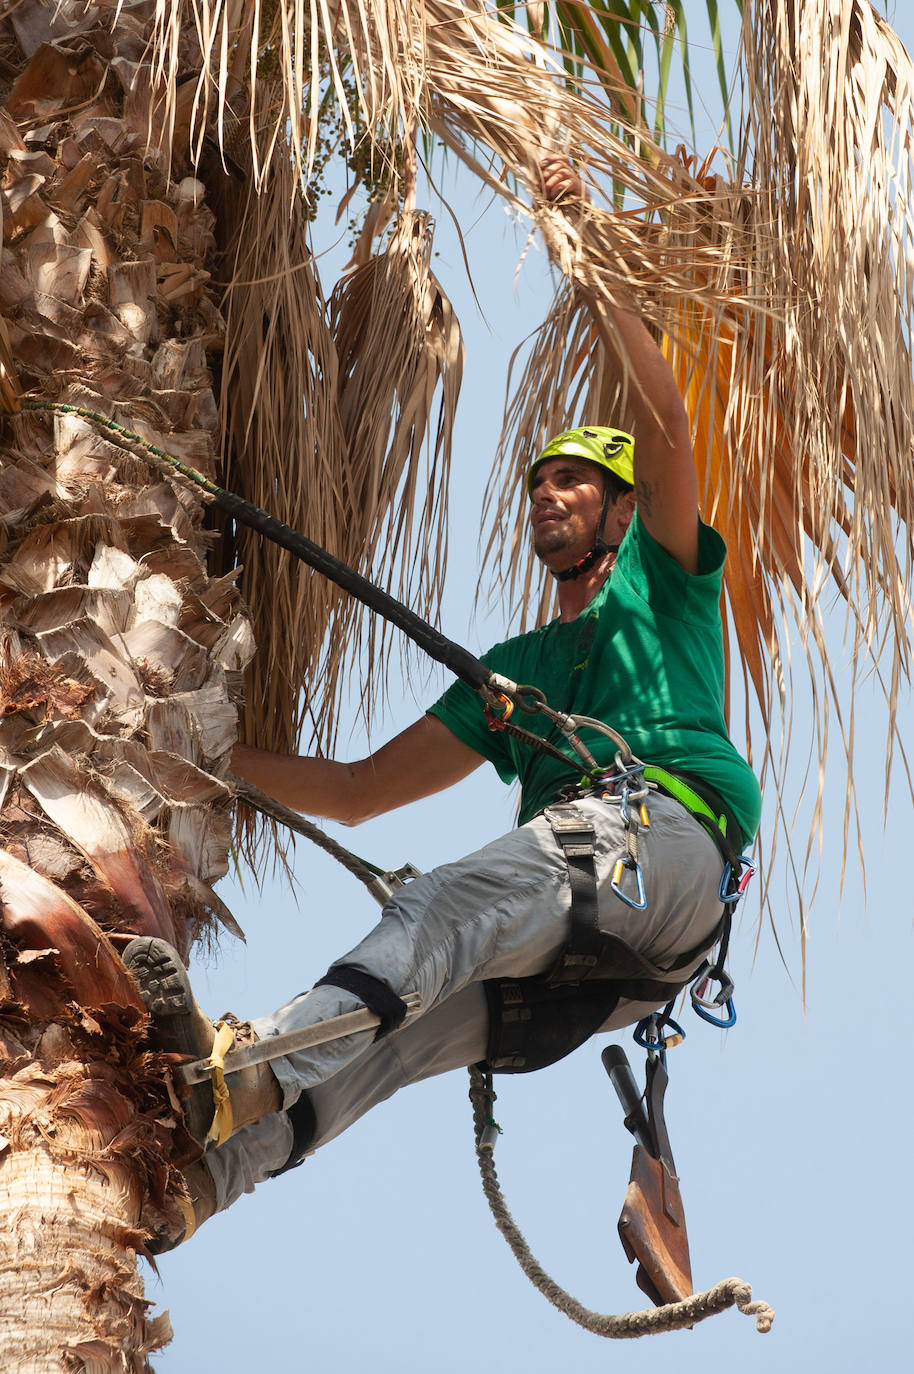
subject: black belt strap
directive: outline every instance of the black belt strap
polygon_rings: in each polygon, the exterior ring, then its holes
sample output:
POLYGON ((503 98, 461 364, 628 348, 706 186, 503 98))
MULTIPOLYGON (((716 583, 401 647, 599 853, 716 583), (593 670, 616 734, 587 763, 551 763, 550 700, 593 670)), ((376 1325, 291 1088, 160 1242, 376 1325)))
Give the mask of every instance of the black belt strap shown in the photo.
POLYGON ((316 1113, 308 1093, 304 1091, 294 1104, 287 1110, 286 1114, 291 1126, 293 1135, 292 1145, 288 1159, 284 1165, 270 1174, 270 1178, 275 1178, 301 1165, 312 1147, 317 1131, 316 1113))
POLYGON ((568 871, 571 901, 571 929, 569 939, 545 981, 551 986, 574 985, 591 976, 601 960, 605 937, 598 924, 597 884, 594 857, 596 831, 581 809, 572 802, 563 805, 547 807, 544 813, 563 852, 568 871))

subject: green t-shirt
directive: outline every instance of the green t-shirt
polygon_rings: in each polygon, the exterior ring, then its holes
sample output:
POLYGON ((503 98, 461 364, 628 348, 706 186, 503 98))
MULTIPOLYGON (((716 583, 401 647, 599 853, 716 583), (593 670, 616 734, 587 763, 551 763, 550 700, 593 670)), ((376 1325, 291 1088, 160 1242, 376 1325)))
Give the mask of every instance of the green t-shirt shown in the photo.
MULTIPOLYGON (((700 524, 699 572, 691 576, 647 533, 636 512, 621 545, 612 574, 586 608, 571 622, 553 621, 543 627, 498 644, 482 657, 484 664, 514 681, 539 687, 553 709, 599 718, 620 733, 641 761, 701 778, 720 795, 737 819, 747 843, 758 829, 761 801, 757 779, 728 738, 724 717, 724 663, 719 600, 726 547, 718 532, 700 524)), ((544 716, 514 713, 517 723, 557 744, 568 757, 568 766, 487 725, 480 696, 458 680, 429 710, 460 739, 493 764, 505 783, 519 778, 522 789, 519 823, 524 823, 552 801, 561 785, 579 780, 583 770, 570 746, 544 716)), ((584 728, 582 738, 601 766, 611 767, 616 749, 610 740, 584 728)))

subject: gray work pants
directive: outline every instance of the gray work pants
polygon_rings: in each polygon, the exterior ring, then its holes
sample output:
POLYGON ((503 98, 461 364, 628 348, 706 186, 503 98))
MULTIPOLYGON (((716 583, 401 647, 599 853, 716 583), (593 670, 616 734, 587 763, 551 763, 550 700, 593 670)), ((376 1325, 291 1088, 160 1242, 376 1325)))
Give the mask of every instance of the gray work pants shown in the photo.
MULTIPOLYGON (((427 873, 397 892, 371 933, 338 963, 357 968, 385 982, 396 994, 418 993, 424 1014, 378 1041, 371 1030, 273 1061, 272 1067, 283 1091, 286 1109, 307 1089, 318 1120, 314 1148, 333 1138, 373 1106, 409 1083, 485 1058, 488 1017, 482 983, 491 978, 534 976, 550 969, 570 932, 570 890, 566 862, 546 818, 539 816, 473 854, 427 873)), ((649 826, 638 831, 638 851, 644 877, 646 909, 632 909, 611 888, 612 869, 626 847, 619 806, 588 798, 577 803, 594 825, 600 927, 624 939, 655 965, 666 969, 682 954, 712 939, 722 911, 719 895, 722 861, 712 838, 677 802, 653 792, 648 800, 649 826)), ((215 1180, 220 1210, 287 1162, 292 1146, 292 1129, 284 1111, 260 1120, 205 1157, 215 1180)), ((361 1007, 355 996, 326 985, 297 997, 253 1026, 260 1037, 282 1033, 361 1007)), ((657 1005, 627 1002, 619 1006, 602 1029, 611 1030, 635 1022, 657 1005)), ((688 967, 673 976, 679 984, 689 975, 688 967)))

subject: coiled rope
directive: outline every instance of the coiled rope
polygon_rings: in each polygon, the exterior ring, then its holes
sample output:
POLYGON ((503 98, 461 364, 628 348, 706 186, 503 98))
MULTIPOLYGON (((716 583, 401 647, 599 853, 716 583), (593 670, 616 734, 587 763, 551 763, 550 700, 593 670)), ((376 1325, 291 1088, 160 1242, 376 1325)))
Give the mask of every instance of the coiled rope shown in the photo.
POLYGON ((494 1137, 498 1129, 492 1116, 493 1093, 481 1070, 475 1066, 470 1069, 470 1097, 473 1107, 477 1157, 484 1192, 497 1227, 506 1240, 523 1272, 538 1291, 555 1307, 572 1321, 593 1334, 612 1339, 627 1339, 668 1331, 684 1329, 734 1306, 747 1315, 755 1317, 757 1330, 763 1334, 770 1330, 774 1317, 773 1309, 764 1301, 753 1300, 751 1285, 738 1278, 729 1278, 680 1302, 619 1315, 603 1314, 588 1309, 569 1294, 545 1271, 532 1253, 523 1234, 509 1211, 497 1177, 493 1155, 494 1137))

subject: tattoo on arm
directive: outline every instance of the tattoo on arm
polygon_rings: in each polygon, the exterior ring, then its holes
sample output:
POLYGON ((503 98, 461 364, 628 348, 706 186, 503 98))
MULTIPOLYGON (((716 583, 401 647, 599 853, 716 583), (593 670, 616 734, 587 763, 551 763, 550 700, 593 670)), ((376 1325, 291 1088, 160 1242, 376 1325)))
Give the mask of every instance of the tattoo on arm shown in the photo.
POLYGON ((649 517, 652 513, 653 487, 652 483, 643 479, 637 479, 635 484, 636 501, 642 512, 649 517))

